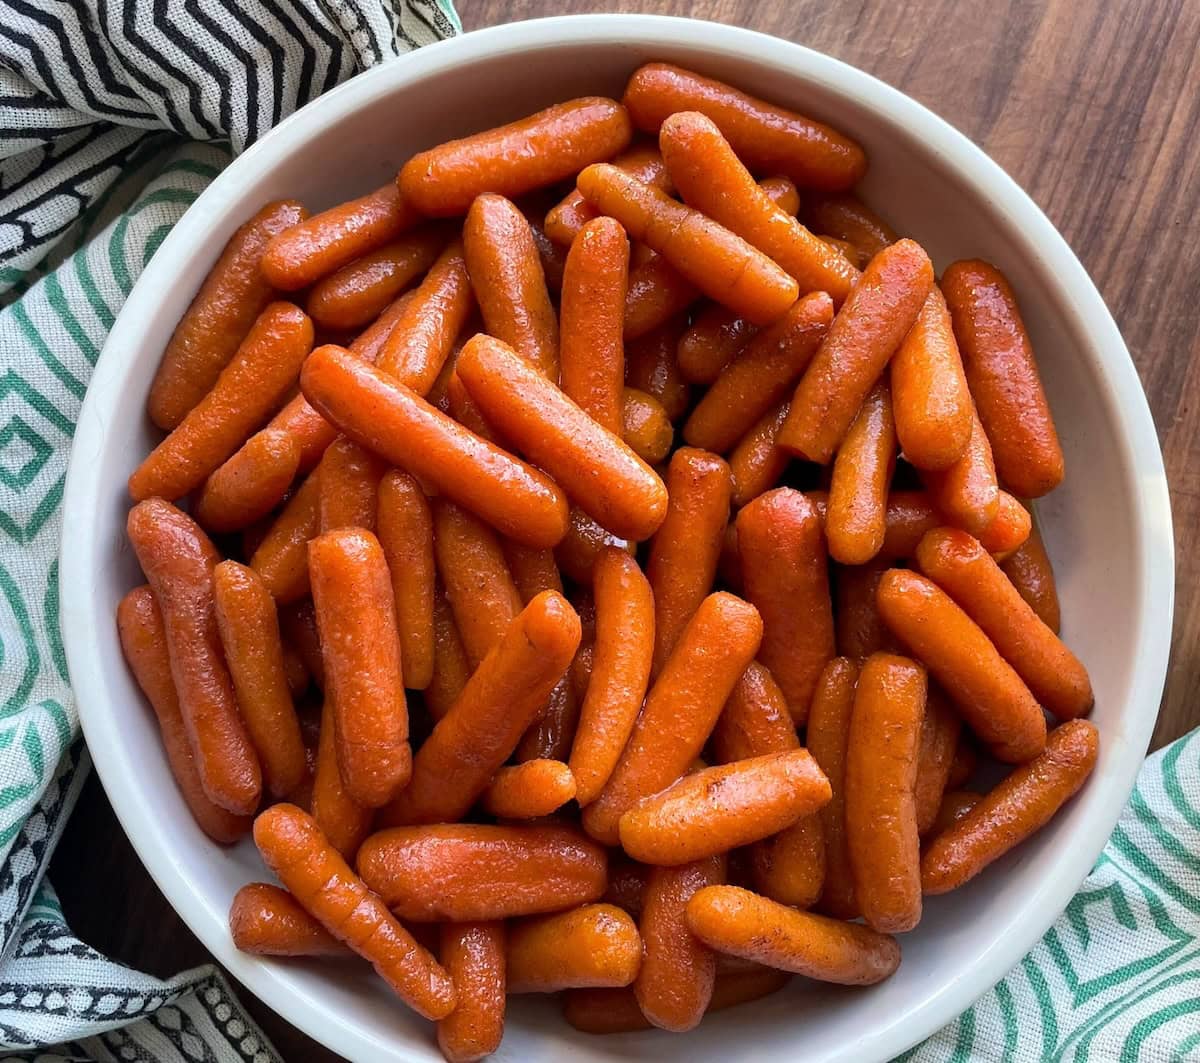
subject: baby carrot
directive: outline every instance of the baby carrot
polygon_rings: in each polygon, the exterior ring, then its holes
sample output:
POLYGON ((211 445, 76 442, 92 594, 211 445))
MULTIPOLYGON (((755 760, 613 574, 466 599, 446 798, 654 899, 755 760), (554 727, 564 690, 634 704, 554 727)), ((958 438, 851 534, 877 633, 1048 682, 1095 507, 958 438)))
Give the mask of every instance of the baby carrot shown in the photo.
POLYGON ((1060 606, 1052 567, 1036 520, 1032 520, 1030 533, 1026 541, 1001 563, 1001 568, 1017 590, 1038 616, 1055 634, 1059 634, 1061 619, 1060 606))
POLYGON ((452 500, 476 513, 505 534, 534 547, 552 546, 565 534, 567 518, 566 498, 548 477, 454 422, 411 391, 337 347, 323 346, 311 354, 301 375, 301 387, 313 406, 357 442, 402 467, 452 500))
POLYGON ((433 614, 435 571, 432 516, 429 501, 413 477, 394 468, 385 474, 379 484, 377 499, 377 534, 389 569, 394 597, 405 685, 410 689, 424 690, 429 684, 433 673, 435 652, 433 614))
POLYGON ((730 450, 761 416, 787 397, 796 381, 805 370, 828 331, 833 315, 833 306, 827 293, 815 292, 799 299, 776 324, 758 333, 719 375, 691 414, 683 429, 683 436, 690 445, 721 453, 730 450))
POLYGON ((268 515, 293 482, 299 465, 300 453, 297 443, 287 431, 265 429, 248 438, 247 442, 207 478, 194 505, 193 514, 201 526, 218 533, 239 530, 268 515))
POLYGON ((606 851, 573 827, 543 825, 501 826, 450 823, 387 829, 373 834, 361 847, 356 864, 364 880, 403 920, 421 922, 492 920, 561 910, 596 901, 604 893, 606 881, 606 851))
POLYGON ((670 175, 685 202, 741 237, 776 262, 798 282, 800 292, 826 291, 836 305, 841 305, 858 279, 858 270, 839 253, 810 232, 790 213, 778 206, 762 191, 712 119, 696 111, 683 111, 670 115, 663 123, 659 133, 660 147, 670 175))
POLYGON ((822 464, 828 463, 848 430, 860 406, 915 321, 933 284, 933 268, 924 250, 911 240, 901 240, 873 257, 835 319, 796 390, 788 419, 778 440, 788 451, 822 464))
POLYGON ((182 796, 198 826, 209 838, 221 844, 230 844, 248 832, 251 826, 251 817, 231 813, 211 800, 205 793, 190 742, 172 676, 163 618, 149 586, 142 586, 127 593, 118 606, 117 623, 123 653, 136 682, 150 704, 158 721, 168 762, 182 796))
POLYGON ((871 985, 883 980, 895 972, 900 962, 900 948, 894 938, 869 927, 791 909, 736 886, 712 886, 698 892, 687 904, 686 916, 689 929, 713 949, 821 981, 847 985, 871 985))
POLYGON ((306 671, 318 688, 324 689, 324 670, 319 637, 311 598, 279 608, 279 621, 285 642, 285 652, 294 651, 300 658, 306 671))
POLYGON ((213 569, 214 604, 224 655, 236 690, 238 708, 258 754, 268 790, 277 797, 285 797, 299 785, 306 771, 306 758, 296 714, 284 669, 284 658, 275 604, 265 585, 252 569, 227 559, 213 569))
POLYGON ((580 619, 561 594, 549 590, 536 597, 513 621, 504 635, 471 676, 458 699, 436 726, 415 757, 411 782, 386 811, 385 818, 388 823, 427 823, 454 820, 465 813, 488 785, 495 771, 506 761, 568 667, 580 641, 580 619))
POLYGON ((626 148, 632 137, 632 128, 625 108, 613 100, 601 97, 585 97, 560 103, 515 122, 444 143, 414 156, 403 167, 397 179, 401 192, 418 209, 429 216, 452 216, 464 213, 479 195, 492 192, 512 198, 569 178, 587 164, 614 156, 626 148))
POLYGON ((228 365, 223 368, 213 387, 188 413, 167 438, 162 441, 129 478, 129 494, 138 501, 154 496, 175 499, 193 490, 233 454, 279 402, 295 381, 301 365, 311 348, 313 333, 311 321, 298 307, 278 301, 269 305, 258 317, 228 365))
POLYGON ((1035 758, 1045 746, 1046 724, 1039 704, 1019 676, 1002 657, 986 634, 933 582, 915 573, 892 569, 881 578, 876 599, 882 617, 898 638, 914 652, 957 706, 965 721, 999 760, 1018 764, 1035 758))
POLYGON ((866 659, 858 679, 847 741, 845 771, 845 827, 856 899, 867 925, 882 932, 904 932, 916 926, 921 916, 920 849, 914 796, 920 731, 925 710, 927 683, 924 668, 908 658, 879 652, 866 659))
POLYGON ((501 819, 534 819, 551 814, 576 796, 576 782, 569 767, 561 761, 543 758, 534 758, 512 766, 500 768, 481 797, 481 806, 488 814, 501 819))
POLYGON ((603 528, 578 507, 571 509, 567 534, 554 550, 555 559, 564 574, 573 581, 589 587, 593 578, 594 565, 601 552, 611 546, 633 555, 636 546, 628 540, 615 535, 603 528))
POLYGON ((677 422, 686 411, 690 400, 688 385, 681 375, 676 359, 676 348, 685 320, 681 317, 662 325, 626 345, 625 352, 625 382, 628 386, 653 396, 660 404, 671 422, 677 422))
POLYGON ((878 557, 865 565, 835 566, 833 577, 835 605, 834 609, 837 652, 845 658, 863 659, 879 651, 897 652, 900 648, 879 614, 876 604, 876 591, 880 579, 893 563, 890 559, 878 557))
MULTIPOLYGON (((586 224, 600 216, 584 199, 577 189, 573 189, 545 215, 544 227, 547 236, 558 244, 568 247, 586 224)), ((672 187, 661 155, 654 144, 639 144, 613 159, 612 164, 634 176, 639 180, 670 192, 672 187)))
POLYGON ((586 200, 603 213, 614 216, 632 237, 647 244, 709 297, 730 307, 760 325, 770 324, 783 315, 799 294, 797 284, 781 267, 741 238, 704 215, 671 199, 667 194, 608 164, 594 164, 581 171, 576 184, 586 200))
POLYGON ((651 62, 639 68, 627 84, 623 100, 636 127, 655 134, 668 117, 678 111, 698 111, 713 121, 747 165, 760 172, 786 174, 799 186, 831 190, 847 189, 857 183, 866 171, 866 157, 861 147, 831 127, 744 93, 724 83, 676 66, 651 62))
POLYGON ((418 222, 420 216, 401 196, 394 184, 390 183, 364 196, 346 202, 306 219, 282 231, 269 242, 262 255, 261 268, 266 279, 273 287, 286 291, 302 289, 359 257, 387 244, 418 222))
POLYGON ((942 513, 946 520, 974 534, 983 534, 999 514, 1000 494, 990 443, 977 414, 972 406, 971 431, 965 453, 953 464, 944 470, 923 472, 922 477, 934 507, 942 513))
POLYGON ((664 407, 651 395, 631 387, 622 387, 621 392, 621 437, 641 459, 652 466, 663 461, 670 453, 674 437, 674 432, 664 407))
POLYGON ((1078 791, 1095 765, 1098 754, 1098 731, 1089 721, 1075 720, 1061 724, 1049 733, 1044 751, 1030 762, 1016 768, 965 815, 932 839, 921 860, 921 883, 926 894, 941 894, 961 886, 1005 853, 1044 826, 1071 796, 1078 791))
POLYGON ((569 763, 576 782, 576 796, 581 807, 596 799, 611 775, 625 747, 646 694, 654 646, 655 602, 651 587, 634 558, 623 551, 609 547, 600 554, 594 569, 593 587, 596 603, 596 631, 591 677, 583 703, 569 763))
POLYGON ((312 818, 294 805, 278 804, 262 813, 255 822, 254 839, 265 861, 302 906, 333 935, 368 960, 402 1000, 426 1018, 439 1019, 452 1012, 456 1002, 455 988, 448 974, 426 950, 419 945, 375 895, 371 893, 330 844, 312 818))
POLYGON ((211 542, 191 518, 165 500, 153 498, 135 505, 127 517, 127 535, 160 609, 174 684, 205 794, 218 806, 239 816, 254 813, 262 792, 261 767, 249 736, 238 713, 235 692, 223 658, 215 612, 213 571, 220 557, 211 542))
POLYGON ((943 796, 933 824, 928 834, 932 838, 936 837, 961 819, 982 800, 983 795, 970 790, 947 790, 943 796))
POLYGON ((639 540, 648 538, 662 522, 667 508, 667 492, 661 480, 621 439, 592 420, 562 392, 503 343, 483 334, 471 338, 461 352, 456 370, 489 422, 509 441, 548 472, 590 516, 612 533, 639 540))
POLYGON ((449 1063, 474 1063, 498 1049, 503 1035, 506 1005, 506 928, 503 922, 444 923, 440 930, 440 960, 456 988, 457 1004, 453 1012, 438 1022, 437 1031, 438 1046, 449 1063))
POLYGON ((813 231, 849 242, 869 259, 898 240, 898 236, 891 226, 853 194, 848 193, 820 194, 807 197, 804 213, 807 223, 813 231))
POLYGON ((886 510, 888 493, 896 462, 896 433, 891 391, 887 379, 881 379, 875 385, 863 403, 837 453, 833 464, 825 526, 830 555, 838 562, 848 565, 864 564, 876 556, 882 547, 886 533, 886 510))
POLYGON ((890 362, 890 378, 895 409, 896 431, 906 459, 920 469, 939 470, 948 468, 961 458, 966 450, 971 434, 971 398, 945 300, 940 289, 934 284, 914 324, 890 362))
POLYGON ((747 432, 733 449, 728 458, 733 484, 733 502, 736 507, 742 507, 775 485, 786 471, 792 456, 776 444, 778 434, 789 413, 789 403, 784 401, 767 411, 747 432))
POLYGON ((759 658, 782 688, 794 720, 801 724, 807 717, 809 704, 819 673, 835 652, 832 607, 828 583, 828 565, 820 518, 813 504, 803 493, 782 487, 760 496, 740 511, 736 522, 744 592, 763 617, 764 633, 759 658))
POLYGON ((335 716, 331 698, 326 698, 323 704, 319 728, 318 744, 311 801, 311 812, 317 824, 333 846, 346 860, 353 860, 359 847, 371 830, 372 810, 357 803, 348 793, 338 765, 335 716))
POLYGON ((173 430, 210 390, 274 294, 258 267, 264 250, 271 238, 308 216, 303 206, 293 199, 270 202, 233 234, 172 334, 152 383, 148 400, 148 412, 155 425, 165 430, 173 430))
POLYGON ((387 464, 370 452, 345 437, 339 437, 326 451, 320 465, 319 525, 322 532, 345 527, 357 527, 373 532, 377 522, 377 500, 379 484, 387 468, 387 464))
POLYGON ((1001 490, 996 518, 979 534, 979 540, 984 549, 999 562, 1003 560, 1027 541, 1032 530, 1032 516, 1019 499, 1005 491, 1001 490))
POLYGON ((914 798, 918 832, 923 837, 931 830, 946 790, 961 732, 961 720, 936 685, 931 684, 928 689, 925 713, 921 725, 918 743, 914 798))
POLYGON ((958 529, 943 528, 928 532, 917 548, 917 561, 922 572, 944 589, 982 630, 1031 691, 1041 705, 1063 721, 1087 714, 1095 701, 1087 670, 1051 629, 1045 625, 1004 574, 996 562, 978 541, 958 529))
POLYGON ((830 661, 822 672, 814 694, 806 730, 806 741, 810 752, 829 781, 832 799, 819 810, 824 836, 826 862, 824 886, 820 898, 820 909, 834 918, 851 919, 859 915, 849 851, 846 818, 846 774, 849 736, 860 666, 844 656, 830 661))
POLYGON ((710 385, 716 381, 722 372, 757 333, 757 326, 717 302, 699 312, 679 339, 676 355, 680 372, 690 383, 710 385))
POLYGON ((608 845, 617 843, 619 818, 639 800, 663 789, 682 776, 701 750, 738 678, 757 652, 762 636, 762 623, 755 608, 729 594, 718 592, 706 597, 684 629, 648 695, 622 756, 599 797, 583 811, 583 825, 589 834, 608 845))
POLYGON ((309 592, 307 544, 320 530, 320 470, 314 470, 300 485, 251 555, 250 565, 261 577, 278 603, 296 602, 309 592))
POLYGON ((714 584, 723 533, 728 520, 731 489, 729 468, 721 458, 701 450, 684 446, 673 455, 667 471, 668 513, 653 539, 645 571, 653 591, 654 623, 654 675, 660 672, 685 627, 714 584))
POLYGON ((700 296, 700 291, 661 255, 654 254, 642 263, 632 262, 628 277, 624 316, 624 337, 627 342, 640 338, 686 311, 700 296))
POLYGON ((433 669, 429 683, 424 690, 424 704, 434 722, 439 721, 449 710, 462 692, 471 673, 471 668, 444 589, 436 585, 433 603, 433 630, 434 648, 433 669))
POLYGON ((979 763, 979 755, 972 737, 967 732, 960 732, 959 739, 950 768, 947 784, 949 788, 961 787, 974 776, 979 763))
POLYGON ((698 891, 726 881, 726 859, 722 856, 714 856, 694 863, 673 867, 655 867, 650 874, 639 924, 644 950, 642 965, 633 989, 635 999, 645 1019, 655 1026, 675 1032, 682 1032, 697 1026, 708 1007, 713 993, 716 970, 716 955, 688 931, 685 919, 686 905, 698 891))
POLYGON ((230 934, 236 947, 242 951, 258 955, 293 956, 346 956, 348 947, 335 938, 284 889, 267 883, 256 882, 244 885, 235 894, 229 913, 230 934))
POLYGON ((609 904, 591 904, 563 912, 526 918, 510 924, 507 954, 508 993, 549 993, 574 988, 627 986, 636 978, 642 959, 642 942, 635 924, 627 913, 609 904))
POLYGON ((886 514, 886 527, 883 545, 878 556, 882 558, 912 558, 922 536, 931 529, 943 523, 928 494, 921 491, 893 491, 889 493, 886 514))
POLYGON ((943 286, 961 348, 967 380, 993 451, 999 478, 1018 495, 1031 498, 1046 494, 1062 481, 1064 474, 1062 451, 1031 345, 1010 284, 997 268, 978 259, 952 263, 943 275, 943 286))
MULTIPOLYGON (((557 382, 559 362, 559 326, 549 296, 540 259, 527 221, 515 205, 500 195, 481 195, 471 206, 464 225, 464 242, 467 267, 487 332, 510 346, 547 377, 557 382)), ((564 286, 567 274, 564 266, 564 286)))

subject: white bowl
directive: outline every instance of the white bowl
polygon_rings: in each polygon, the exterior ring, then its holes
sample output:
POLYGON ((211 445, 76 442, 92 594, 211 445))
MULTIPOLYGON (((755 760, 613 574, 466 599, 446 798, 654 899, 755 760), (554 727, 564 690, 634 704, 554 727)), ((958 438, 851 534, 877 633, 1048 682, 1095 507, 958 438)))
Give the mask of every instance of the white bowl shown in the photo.
POLYGON ((982 256, 1005 270, 1020 298, 1065 447, 1068 479, 1041 507, 1050 553, 1056 561, 1066 637, 1092 672, 1102 741, 1099 763, 1087 787, 1048 828, 961 891, 929 901, 920 928, 903 938, 904 963, 893 979, 864 991, 800 983, 752 1005, 714 1015, 687 1036, 653 1032, 597 1038, 573 1032, 548 1001, 514 999, 501 1060, 731 1059, 867 1061, 889 1059, 949 1022, 1011 969, 1061 912, 1101 850, 1131 789, 1154 725, 1168 656, 1173 594, 1173 544, 1166 480, 1154 427, 1129 354, 1095 287, 1067 245, 1032 201, 978 148, 919 104, 862 72, 794 44, 719 24, 646 16, 604 15, 549 19, 473 32, 368 71, 288 119, 218 176, 166 239, 135 286, 104 349, 80 415, 65 496, 61 610, 67 656, 89 747, 117 815, 147 868, 186 923, 236 978, 297 1027, 348 1058, 374 1063, 439 1059, 429 1026, 407 1011, 363 965, 260 960, 233 949, 225 922, 230 900, 241 884, 268 876, 249 840, 227 851, 204 839, 175 791, 154 723, 122 661, 113 616, 121 595, 142 579, 125 539, 126 477, 155 441, 143 409, 151 377, 171 330, 231 232, 266 200, 294 196, 319 209, 384 183, 413 151, 580 94, 619 93, 630 71, 647 59, 677 62, 836 125, 866 145, 872 165, 863 190, 899 228, 925 245, 939 269, 957 257, 982 256))

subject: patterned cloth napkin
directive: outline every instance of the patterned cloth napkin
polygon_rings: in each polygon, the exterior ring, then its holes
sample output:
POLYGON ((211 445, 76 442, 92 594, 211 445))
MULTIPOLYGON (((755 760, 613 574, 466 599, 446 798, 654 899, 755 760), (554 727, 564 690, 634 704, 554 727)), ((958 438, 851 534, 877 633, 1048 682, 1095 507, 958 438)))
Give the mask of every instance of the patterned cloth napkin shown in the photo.
MULTIPOLYGON (((234 154, 293 108, 362 68, 459 30, 450 0, 195 0, 159 22, 150 0, 69 4, 55 0, 0 0, 0 292, 0 447, 0 1060, 276 1063, 280 1057, 241 1007, 218 969, 208 965, 160 981, 107 959, 70 934, 44 870, 89 767, 67 678, 58 622, 59 505, 73 426, 103 340, 138 274, 176 220, 234 154)), ((903 1057, 916 1061, 1057 1059, 1200 1060, 1200 733, 1151 757, 1110 844, 1065 914, 1020 966, 953 1024, 903 1057)))

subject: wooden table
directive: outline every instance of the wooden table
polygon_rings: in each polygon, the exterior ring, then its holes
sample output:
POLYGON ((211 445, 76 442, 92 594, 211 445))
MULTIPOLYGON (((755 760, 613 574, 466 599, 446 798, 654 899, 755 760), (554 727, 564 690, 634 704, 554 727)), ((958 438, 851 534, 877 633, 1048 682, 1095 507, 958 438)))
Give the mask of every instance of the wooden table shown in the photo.
MULTIPOLYGON (((1200 523, 1200 402, 1189 401, 1200 382, 1200 155, 1200 4, 1190 0, 1050 0, 927 0, 909 5, 882 0, 627 0, 598 5, 582 0, 459 0, 466 29, 546 15, 610 10, 683 15, 741 25, 800 42, 862 68, 920 100, 976 141, 1032 195, 1080 256, 1116 317, 1144 382, 1164 449, 1180 543, 1173 663, 1153 743, 1160 746, 1200 723, 1200 650, 1200 564, 1200 550, 1187 549, 1200 523)), ((210 959, 153 886, 114 818, 95 777, 90 779, 53 862, 50 873, 75 931, 90 944, 135 967, 165 975, 210 959)), ((289 1063, 337 1059, 281 1020, 246 992, 243 999, 289 1063)))

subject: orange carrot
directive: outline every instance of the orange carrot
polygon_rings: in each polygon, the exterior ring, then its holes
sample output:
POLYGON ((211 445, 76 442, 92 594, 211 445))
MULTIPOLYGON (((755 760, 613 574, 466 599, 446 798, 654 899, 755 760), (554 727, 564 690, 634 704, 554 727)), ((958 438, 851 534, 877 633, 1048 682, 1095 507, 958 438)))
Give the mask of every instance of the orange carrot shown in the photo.
POLYGON ((615 535, 603 528, 579 508, 571 508, 567 534, 555 549, 554 554, 557 563, 565 575, 575 582, 587 586, 591 585, 595 563, 601 552, 612 546, 631 554, 635 552, 635 545, 628 540, 615 535))
POLYGON ((679 339, 676 356, 681 374, 691 383, 711 385, 759 330, 754 324, 718 303, 713 303, 697 314, 691 324, 679 339))
MULTIPOLYGON (((585 225, 599 216, 593 208, 588 205, 577 189, 574 189, 545 215, 545 231, 547 236, 558 244, 568 247, 585 225)), ((649 144, 639 144, 613 159, 612 164, 633 175, 639 180, 670 192, 672 188, 662 157, 656 146, 649 144)))
POLYGON ((438 1046, 449 1063, 472 1063, 499 1049, 503 1034, 506 1004, 506 928, 502 922, 443 923, 440 933, 440 958, 456 989, 457 1005, 452 1013, 438 1022, 437 1033, 438 1046))
POLYGON ((935 838, 961 819, 981 801, 983 795, 970 790, 947 790, 943 796, 933 824, 929 832, 930 838, 935 838))
POLYGON ((444 589, 436 585, 433 604, 433 624, 434 652, 433 669, 429 683, 424 690, 424 705, 435 723, 446 714, 462 692, 471 673, 471 668, 444 589))
POLYGON ((807 198, 804 212, 808 225, 815 231, 849 242, 869 259, 886 247, 896 242, 898 238, 891 226, 854 195, 850 193, 816 195, 807 198))
POLYGON ((490 815, 504 819, 535 819, 552 813, 576 796, 576 781, 567 765, 558 760, 535 758, 516 765, 499 769, 481 798, 481 807, 490 815))
POLYGON ((999 514, 999 489, 990 445, 978 416, 972 406, 972 427, 966 451, 960 459, 944 470, 923 472, 922 477, 934 506, 952 523, 974 534, 983 534, 999 514))
POLYGON ((1027 540, 1032 530, 1032 516, 1018 498, 1001 489, 999 493, 997 514, 990 524, 982 530, 978 538, 986 551, 1000 561, 1017 549, 1027 540))
POLYGON ((665 409, 652 395, 630 387, 622 387, 621 392, 621 437, 642 460, 653 466, 663 461, 670 453, 674 437, 673 429, 665 409))
POLYGON ((651 395, 659 402, 671 422, 677 422, 687 410, 690 399, 687 383, 681 376, 676 360, 676 348, 684 321, 681 317, 662 325, 626 345, 625 354, 625 383, 631 387, 651 395))
POLYGON ((235 894, 229 913, 230 934, 236 947, 242 951, 258 955, 293 956, 346 956, 348 951, 345 945, 334 937, 285 890, 267 883, 248 883, 235 894))
POLYGON ((387 467, 379 458, 345 437, 339 437, 326 451, 320 465, 319 525, 322 532, 347 527, 357 527, 373 532, 377 522, 378 488, 387 467))
POLYGON ((594 903, 564 912, 530 917, 513 923, 510 928, 507 955, 508 993, 550 993, 572 988, 627 986, 636 978, 642 959, 642 943, 637 928, 627 913, 611 905, 594 903))
POLYGON ((914 800, 918 832, 923 837, 932 829, 946 790, 961 732, 961 721, 936 685, 930 685, 927 694, 926 710, 922 721, 918 743, 916 777, 914 787, 914 800))
POLYGON ((377 534, 389 569, 394 597, 405 685, 410 689, 424 690, 429 684, 433 673, 435 651, 433 613, 435 574, 432 515, 428 500, 415 479, 402 471, 393 469, 385 474, 379 484, 377 499, 377 534))
POLYGON ((300 485, 251 555, 250 565, 261 577, 278 603, 295 602, 309 593, 307 542, 320 531, 320 470, 314 470, 300 485))
POLYGON ((661 255, 654 254, 641 263, 632 261, 628 279, 624 318, 624 337, 627 342, 640 338, 686 311, 700 296, 700 291, 661 255))
POLYGON ((839 654, 847 658, 863 659, 879 651, 897 652, 900 648, 880 616, 876 603, 876 592, 879 581, 892 564, 890 559, 877 557, 865 565, 834 566, 836 646, 839 654))
POLYGON ((1060 632, 1061 612, 1052 566, 1036 520, 1033 520, 1028 540, 1000 564, 1002 569, 1021 595, 1029 604, 1042 621, 1056 634, 1060 632))
POLYGON ((789 412, 789 403, 784 401, 767 411, 746 433, 733 449, 728 458, 733 482, 733 504, 741 508, 775 485, 786 471, 792 456, 776 444, 776 440, 789 412))
POLYGON ((193 514, 202 526, 213 532, 227 532, 241 529, 268 515, 293 482, 299 465, 300 449, 289 432, 266 428, 248 439, 245 444, 211 474, 205 482, 195 503, 193 514))
POLYGON ((346 860, 353 860, 360 845, 370 832, 372 820, 372 810, 356 803, 347 791, 338 765, 335 717, 331 698, 326 698, 322 708, 311 802, 313 818, 334 847, 346 860))

